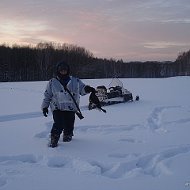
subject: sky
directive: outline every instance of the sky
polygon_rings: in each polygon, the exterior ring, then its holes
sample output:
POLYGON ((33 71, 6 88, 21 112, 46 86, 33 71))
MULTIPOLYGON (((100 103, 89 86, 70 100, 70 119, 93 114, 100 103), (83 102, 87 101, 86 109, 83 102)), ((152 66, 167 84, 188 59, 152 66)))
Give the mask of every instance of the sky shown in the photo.
POLYGON ((190 0, 32 0, 1 0, 0 5, 1 9, 0 14, 0 44, 6 43, 11 45, 14 44, 35 45, 41 42, 46 42, 65 43, 72 44, 83 47, 93 53, 95 57, 121 59, 125 61, 174 61, 180 53, 190 49, 190 0))

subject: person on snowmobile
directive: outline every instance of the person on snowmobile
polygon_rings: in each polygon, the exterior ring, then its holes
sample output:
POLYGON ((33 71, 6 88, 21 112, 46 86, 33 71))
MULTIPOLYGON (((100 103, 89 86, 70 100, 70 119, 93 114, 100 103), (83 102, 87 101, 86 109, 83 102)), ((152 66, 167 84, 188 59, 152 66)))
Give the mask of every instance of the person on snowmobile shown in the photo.
POLYGON ((49 146, 53 148, 58 146, 58 142, 60 138, 61 133, 63 132, 63 142, 68 142, 72 140, 73 133, 75 120, 75 113, 78 113, 79 105, 80 95, 85 95, 91 92, 95 92, 94 88, 88 85, 86 85, 78 78, 74 77, 70 75, 70 67, 66 62, 62 61, 57 64, 56 69, 56 77, 51 79, 48 83, 46 89, 44 93, 44 98, 41 106, 44 116, 47 117, 48 113, 48 107, 50 106, 51 110, 53 114, 53 118, 54 122, 51 131, 51 140, 49 146))

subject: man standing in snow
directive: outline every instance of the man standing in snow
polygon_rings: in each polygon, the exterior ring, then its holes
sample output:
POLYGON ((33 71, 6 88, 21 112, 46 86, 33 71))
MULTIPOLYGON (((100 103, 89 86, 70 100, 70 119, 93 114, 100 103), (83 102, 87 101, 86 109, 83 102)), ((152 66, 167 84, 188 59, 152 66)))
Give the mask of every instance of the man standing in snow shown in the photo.
POLYGON ((72 76, 70 76, 70 68, 68 64, 63 61, 59 63, 58 63, 56 67, 56 72, 57 76, 56 77, 51 79, 48 83, 44 94, 44 98, 41 106, 44 116, 47 117, 48 111, 48 109, 49 105, 53 114, 53 118, 54 122, 51 131, 51 141, 49 145, 49 146, 53 148, 58 146, 58 142, 61 134, 63 131, 63 142, 70 142, 72 139, 74 127, 75 117, 75 113, 78 113, 79 105, 80 95, 85 95, 91 92, 95 93, 95 89, 93 87, 86 85, 78 78, 76 78, 72 76))

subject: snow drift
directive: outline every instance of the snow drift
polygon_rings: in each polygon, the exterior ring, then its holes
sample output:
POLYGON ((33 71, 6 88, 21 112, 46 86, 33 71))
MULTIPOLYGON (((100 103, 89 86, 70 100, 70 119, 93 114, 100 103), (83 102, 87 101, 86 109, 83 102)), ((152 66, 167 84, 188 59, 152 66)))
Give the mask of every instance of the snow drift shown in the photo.
MULTIPOLYGON (((84 108, 88 105, 88 95, 81 98, 81 109, 85 118, 82 120, 76 119, 75 130, 75 135, 72 142, 68 143, 59 142, 59 147, 53 149, 47 147, 49 137, 49 133, 52 125, 52 116, 50 113, 48 118, 43 117, 40 108, 44 90, 47 82, 30 82, 0 83, 0 145, 0 189, 5 190, 50 190, 54 189, 87 190, 107 189, 132 190, 163 190, 170 189, 175 190, 190 189, 190 167, 189 163, 190 153, 190 103, 189 99, 190 95, 190 77, 173 77, 175 78, 153 79, 121 79, 125 87, 131 91, 134 95, 138 94, 140 97, 140 101, 114 105, 106 107, 107 112, 106 114, 97 110, 89 110, 84 108)), ((111 79, 96 80, 82 80, 87 84, 94 86, 103 85, 107 86, 111 79)))

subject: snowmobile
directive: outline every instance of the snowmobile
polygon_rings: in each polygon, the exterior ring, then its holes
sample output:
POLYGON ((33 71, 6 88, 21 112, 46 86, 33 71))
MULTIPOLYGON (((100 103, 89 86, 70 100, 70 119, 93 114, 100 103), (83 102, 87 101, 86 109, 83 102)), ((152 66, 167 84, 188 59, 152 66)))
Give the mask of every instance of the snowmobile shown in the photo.
MULTIPOLYGON (((110 105, 127 102, 132 101, 133 101, 133 96, 131 92, 123 87, 123 83, 117 78, 113 78, 111 83, 109 84, 108 89, 103 85, 101 86, 97 86, 95 95, 97 96, 101 106, 105 106, 110 105)), ((97 108, 97 104, 95 104, 93 100, 90 97, 89 99, 89 104, 88 106, 89 110, 96 108, 97 108)), ((139 96, 136 96, 135 99, 137 101, 139 100, 139 96)))

